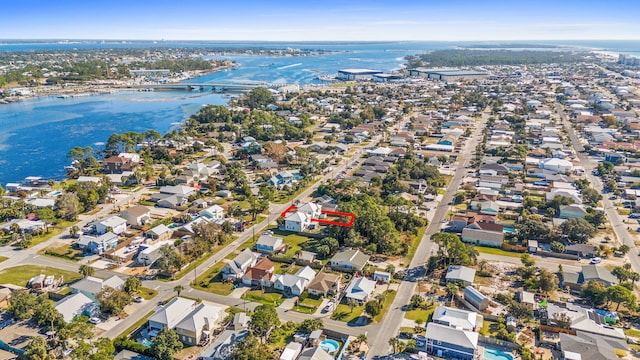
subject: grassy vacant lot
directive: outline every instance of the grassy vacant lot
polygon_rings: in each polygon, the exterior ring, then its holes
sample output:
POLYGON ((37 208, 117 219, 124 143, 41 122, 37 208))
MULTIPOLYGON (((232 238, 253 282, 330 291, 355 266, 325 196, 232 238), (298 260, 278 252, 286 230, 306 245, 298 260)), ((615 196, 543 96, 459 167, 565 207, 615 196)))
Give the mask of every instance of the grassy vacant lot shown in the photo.
POLYGON ((233 290, 233 284, 229 282, 223 282, 222 279, 221 269, 225 266, 225 262, 219 262, 197 278, 194 283, 193 287, 200 290, 209 292, 220 295, 229 295, 233 290))
POLYGON ((137 295, 145 299, 145 300, 149 300, 156 296, 158 293, 158 291, 156 290, 143 287, 141 287, 139 291, 138 290, 137 295))
POLYGON ((341 321, 348 323, 354 323, 362 314, 364 310, 364 306, 354 306, 352 311, 350 306, 346 304, 340 303, 336 308, 331 316, 331 319, 341 321))
POLYGON ((50 239, 54 236, 59 235, 69 227, 76 223, 74 222, 60 222, 54 227, 49 227, 49 230, 42 235, 33 237, 30 247, 37 245, 50 239))
POLYGON ((640 338, 640 330, 636 329, 624 329, 625 336, 626 335, 630 337, 633 337, 640 338))
POLYGON ((0 256, 0 262, 2 262, 8 259, 8 257, 2 256, 0 256))
POLYGON ((410 310, 405 312, 405 318, 411 320, 419 322, 423 325, 430 319, 435 309, 435 304, 425 309, 416 309, 410 310))
POLYGON ((372 319, 377 322, 383 321, 382 320, 388 311, 395 298, 397 292, 394 290, 388 290, 384 292, 385 298, 382 304, 382 311, 372 319))
POLYGON ((322 301, 322 298, 317 298, 312 296, 308 296, 307 298, 302 301, 298 302, 303 305, 305 306, 297 306, 299 305, 294 306, 292 310, 294 311, 303 313, 308 314, 312 314, 316 312, 317 308, 321 305, 322 301))
POLYGON ((22 265, 1 270, 0 273, 0 284, 7 283, 22 286, 26 286, 28 281, 32 278, 41 274, 52 275, 57 279, 62 276, 65 284, 68 284, 78 280, 82 277, 79 273, 45 266, 31 265, 22 265))
POLYGON ((412 259, 413 258, 418 246, 419 245, 426 230, 427 226, 425 226, 419 229, 417 234, 413 239, 410 246, 409 247, 406 255, 405 258, 406 263, 410 263, 412 259))
POLYGON ((250 290, 245 292, 242 298, 248 301, 254 302, 267 305, 279 306, 281 304, 284 297, 281 293, 266 293, 261 290, 250 290))
POLYGON ((46 248, 42 251, 42 254, 55 257, 58 257, 73 261, 78 261, 83 258, 83 254, 82 250, 75 249, 71 246, 67 244, 62 244, 58 243, 50 246, 46 248))
POLYGON ((490 254, 495 255, 512 257, 516 257, 518 258, 522 256, 522 253, 506 251, 498 248, 485 247, 479 246, 475 246, 476 250, 480 253, 490 254))

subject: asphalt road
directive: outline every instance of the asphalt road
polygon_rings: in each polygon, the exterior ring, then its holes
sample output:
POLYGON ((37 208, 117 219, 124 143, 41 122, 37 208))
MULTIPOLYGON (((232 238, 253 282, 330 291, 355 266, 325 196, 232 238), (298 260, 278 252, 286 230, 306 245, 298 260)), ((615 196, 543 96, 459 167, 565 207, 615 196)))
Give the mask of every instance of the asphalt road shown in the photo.
POLYGON ((481 135, 489 115, 485 111, 481 122, 477 127, 463 150, 460 154, 455 173, 435 211, 433 216, 410 264, 408 273, 416 276, 407 277, 400 285, 393 303, 381 325, 376 336, 369 336, 370 350, 366 359, 376 358, 391 353, 391 348, 388 343, 389 339, 397 335, 404 317, 403 306, 407 305, 416 288, 419 277, 423 275, 423 266, 431 255, 437 250, 437 245, 430 240, 431 235, 440 231, 449 209, 454 196, 460 187, 463 180, 466 175, 473 152, 481 139, 481 135))
MULTIPOLYGON (((638 250, 632 238, 627 230, 627 226, 622 220, 611 200, 605 195, 602 202, 606 216, 620 244, 627 244, 631 249, 626 256, 631 264, 634 271, 640 273, 640 262, 638 250)), ((584 149, 574 130, 572 125, 568 120, 560 104, 556 104, 556 110, 562 120, 567 131, 573 147, 581 164, 585 171, 586 176, 592 186, 601 193, 603 192, 603 184, 600 178, 593 175, 594 168, 587 154, 580 152, 584 149)))

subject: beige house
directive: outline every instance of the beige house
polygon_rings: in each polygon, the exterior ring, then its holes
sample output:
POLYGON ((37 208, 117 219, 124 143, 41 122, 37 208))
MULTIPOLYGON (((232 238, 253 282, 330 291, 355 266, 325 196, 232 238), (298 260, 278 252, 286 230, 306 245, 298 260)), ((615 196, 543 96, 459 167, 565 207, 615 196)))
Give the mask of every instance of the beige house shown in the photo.
POLYGON ((308 286, 307 291, 311 294, 317 296, 324 296, 333 295, 339 293, 340 289, 340 281, 341 277, 339 274, 335 274, 320 272, 316 276, 308 286))

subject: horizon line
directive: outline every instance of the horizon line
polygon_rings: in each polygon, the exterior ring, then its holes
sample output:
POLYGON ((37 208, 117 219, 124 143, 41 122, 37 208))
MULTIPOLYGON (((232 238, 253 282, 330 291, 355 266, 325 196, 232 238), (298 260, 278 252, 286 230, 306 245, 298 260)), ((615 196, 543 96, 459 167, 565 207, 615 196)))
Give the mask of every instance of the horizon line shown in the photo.
POLYGON ((130 38, 0 38, 0 41, 23 41, 27 40, 36 41, 154 41, 169 42, 176 41, 180 42, 184 41, 215 42, 236 42, 240 41, 253 42, 323 42, 342 43, 365 42, 457 42, 494 42, 498 41, 505 42, 520 42, 551 41, 555 42, 564 41, 640 41, 640 38, 636 39, 622 39, 618 38, 602 39, 546 39, 474 39, 452 40, 431 40, 427 39, 415 40, 400 39, 390 40, 303 40, 268 40, 246 39, 152 39, 130 38))

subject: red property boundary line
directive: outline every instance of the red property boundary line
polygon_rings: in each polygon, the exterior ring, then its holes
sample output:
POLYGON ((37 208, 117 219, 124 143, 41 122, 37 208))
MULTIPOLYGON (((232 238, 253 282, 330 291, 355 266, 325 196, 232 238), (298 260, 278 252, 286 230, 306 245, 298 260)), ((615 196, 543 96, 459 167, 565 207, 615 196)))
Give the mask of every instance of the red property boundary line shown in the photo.
MULTIPOLYGON (((347 227, 352 227, 355 220, 355 214, 351 213, 340 212, 325 210, 321 210, 321 213, 329 215, 340 216, 349 218, 349 222, 343 222, 335 221, 320 219, 312 218, 311 221, 316 222, 321 224, 332 225, 347 227)), ((283 218, 290 212, 297 210, 297 206, 292 205, 279 215, 283 218)))

